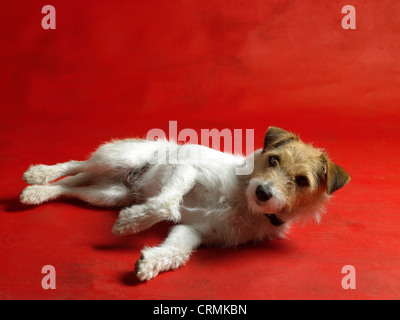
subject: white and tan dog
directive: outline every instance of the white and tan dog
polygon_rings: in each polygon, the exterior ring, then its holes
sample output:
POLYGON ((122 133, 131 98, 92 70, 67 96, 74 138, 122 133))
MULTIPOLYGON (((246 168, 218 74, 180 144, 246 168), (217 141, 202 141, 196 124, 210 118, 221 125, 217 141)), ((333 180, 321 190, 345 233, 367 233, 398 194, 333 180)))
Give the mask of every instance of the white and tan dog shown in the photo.
POLYGON ((194 249, 202 244, 216 244, 224 246, 233 246, 253 240, 272 239, 284 236, 290 223, 311 218, 318 221, 331 194, 349 182, 350 176, 339 166, 331 161, 323 151, 304 143, 295 135, 280 128, 270 127, 265 136, 264 147, 245 157, 224 153, 199 145, 181 145, 164 140, 150 141, 137 139, 117 140, 103 145, 86 161, 71 161, 50 166, 44 165, 31 166, 22 177, 29 184, 21 194, 21 202, 25 204, 38 204, 61 197, 78 198, 96 206, 123 207, 113 228, 113 234, 128 234, 144 230, 161 221, 168 220, 176 223, 163 243, 157 247, 145 248, 136 264, 136 274, 140 280, 150 280, 160 272, 177 268, 185 263, 194 249), (255 166, 250 175, 236 175, 237 168, 242 167, 248 161, 255 166), (62 176, 66 178, 51 183, 62 176), (176 161, 164 161, 172 158, 176 161))

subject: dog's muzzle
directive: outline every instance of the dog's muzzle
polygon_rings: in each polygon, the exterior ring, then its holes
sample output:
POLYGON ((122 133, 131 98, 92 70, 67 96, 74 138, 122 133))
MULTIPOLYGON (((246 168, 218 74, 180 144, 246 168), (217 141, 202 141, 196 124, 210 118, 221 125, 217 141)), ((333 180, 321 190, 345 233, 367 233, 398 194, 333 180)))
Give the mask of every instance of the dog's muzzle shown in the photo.
POLYGON ((265 214, 265 215, 270 221, 274 226, 279 226, 285 223, 285 222, 280 219, 276 214, 267 214, 269 213, 265 214))

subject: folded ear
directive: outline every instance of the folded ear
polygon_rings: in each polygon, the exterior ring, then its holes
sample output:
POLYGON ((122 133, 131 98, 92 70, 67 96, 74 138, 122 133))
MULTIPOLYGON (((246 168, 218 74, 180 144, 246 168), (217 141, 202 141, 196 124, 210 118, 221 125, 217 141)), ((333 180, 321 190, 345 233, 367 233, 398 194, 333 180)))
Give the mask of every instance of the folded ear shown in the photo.
POLYGON ((276 127, 269 127, 265 135, 264 142, 264 147, 263 152, 265 151, 276 147, 292 140, 300 140, 297 136, 292 133, 280 128, 276 127))
POLYGON ((341 167, 333 162, 327 158, 326 182, 327 188, 327 194, 330 195, 337 190, 345 186, 351 179, 350 175, 341 167))

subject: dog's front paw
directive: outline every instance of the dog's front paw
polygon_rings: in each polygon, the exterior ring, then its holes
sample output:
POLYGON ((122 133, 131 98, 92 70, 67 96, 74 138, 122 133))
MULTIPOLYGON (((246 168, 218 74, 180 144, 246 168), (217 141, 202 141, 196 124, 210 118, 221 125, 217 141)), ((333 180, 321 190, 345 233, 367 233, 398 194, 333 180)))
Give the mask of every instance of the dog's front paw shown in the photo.
POLYGON ((132 207, 126 208, 120 211, 119 218, 115 223, 111 232, 115 235, 122 235, 130 233, 136 233, 146 229, 150 227, 157 222, 160 221, 159 217, 151 212, 145 205, 137 205, 132 207))
POLYGON ((119 218, 114 224, 112 231, 112 234, 117 235, 123 235, 131 233, 136 233, 137 231, 137 229, 135 225, 131 223, 132 222, 128 219, 124 218, 119 218))
POLYGON ((162 272, 176 269, 185 264, 188 259, 189 259, 190 253, 191 252, 178 247, 166 247, 162 245, 158 247, 147 248, 143 250, 140 259, 136 261, 135 268, 135 272, 139 280, 143 281, 152 279, 162 272))
POLYGON ((50 167, 52 166, 42 165, 36 165, 29 167, 29 168, 23 175, 23 179, 26 183, 34 185, 39 184, 46 184, 54 180, 54 170, 50 167))
POLYGON ((141 281, 145 281, 150 280, 157 276, 161 270, 159 269, 160 265, 158 259, 155 258, 149 251, 146 255, 146 253, 142 253, 141 257, 136 261, 135 266, 135 271, 137 278, 141 281))

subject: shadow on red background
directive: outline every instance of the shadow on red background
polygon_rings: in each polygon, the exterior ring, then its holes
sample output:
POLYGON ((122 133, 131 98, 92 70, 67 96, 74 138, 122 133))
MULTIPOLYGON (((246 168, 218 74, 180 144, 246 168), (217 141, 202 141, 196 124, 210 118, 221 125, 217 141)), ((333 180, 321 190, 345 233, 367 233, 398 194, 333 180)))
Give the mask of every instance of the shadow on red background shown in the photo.
POLYGON ((357 30, 343 30, 341 8, 348 3, 343 1, 197 1, 87 1, 83 2, 58 0, 53 3, 38 1, 4 1, 0 2, 1 72, 0 80, 1 106, 0 133, 1 193, 0 256, 0 298, 5 299, 186 299, 357 299, 399 298, 399 184, 400 20, 393 12, 400 12, 398 1, 351 1, 357 11, 357 30), (110 232, 117 210, 100 210, 78 202, 52 203, 37 207, 23 207, 17 200, 23 186, 21 175, 31 163, 53 163, 85 158, 100 143, 111 139, 145 135, 150 129, 161 128, 167 132, 171 120, 178 120, 178 129, 193 128, 200 134, 201 129, 254 129, 256 147, 260 146, 267 126, 274 125, 299 133, 303 139, 327 150, 333 160, 345 167, 352 176, 352 182, 337 194, 321 224, 294 228, 288 239, 268 244, 248 245, 236 249, 200 248, 182 270, 162 274, 148 283, 138 283, 133 274, 133 267, 142 247, 160 242, 167 233, 169 225, 161 224, 143 233, 126 238, 114 238, 110 232), (57 269, 57 290, 41 289, 41 268, 49 263, 57 269), (357 271, 357 290, 344 290, 341 286, 343 265, 353 265, 357 271), (41 9, 46 3, 56 7, 57 30, 43 30, 41 9))

